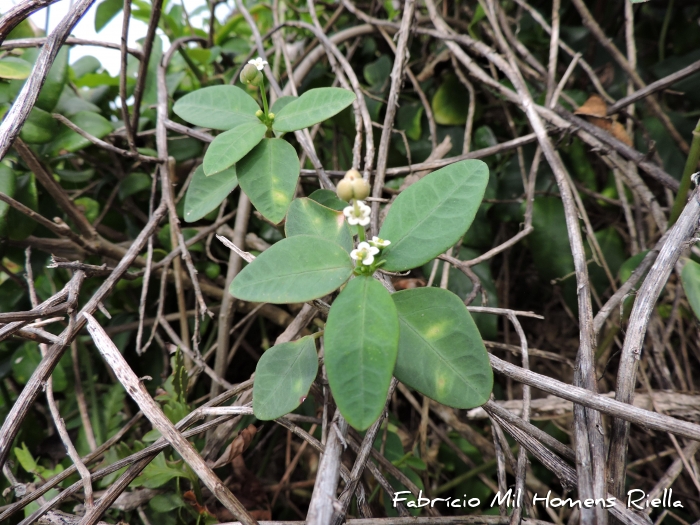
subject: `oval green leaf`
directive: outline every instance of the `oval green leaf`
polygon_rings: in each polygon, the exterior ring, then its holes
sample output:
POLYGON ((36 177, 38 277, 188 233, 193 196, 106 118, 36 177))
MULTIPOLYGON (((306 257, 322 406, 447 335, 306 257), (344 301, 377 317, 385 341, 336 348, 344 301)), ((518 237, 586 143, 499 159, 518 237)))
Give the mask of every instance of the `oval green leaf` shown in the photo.
POLYGON ((19 80, 27 78, 31 72, 33 65, 26 61, 16 57, 7 57, 0 60, 0 78, 19 80))
POLYGON ((391 245, 382 253, 386 261, 383 268, 390 271, 402 271, 419 266, 438 256, 454 245, 468 229, 474 218, 483 197, 489 177, 488 166, 480 160, 465 160, 448 166, 432 173, 403 191, 392 205, 380 230, 379 237, 391 241, 391 245))
POLYGON ((279 223, 284 217, 294 196, 300 171, 300 164, 296 151, 293 146, 283 139, 271 138, 264 138, 252 151, 241 160, 237 166, 239 184, 259 212, 266 218, 274 223, 279 223))
POLYGON ((684 290, 688 298, 690 304, 697 318, 700 319, 700 265, 692 260, 688 260, 682 270, 681 275, 684 290))
POLYGON ((238 185, 235 165, 214 175, 210 176, 205 175, 201 164, 195 171, 185 196, 184 209, 184 220, 187 222, 193 222, 199 220, 217 207, 233 190, 238 185))
POLYGON ((330 241, 306 235, 299 235, 279 241, 263 252, 242 270, 231 283, 230 292, 235 297, 246 301, 276 303, 299 303, 322 297, 332 292, 342 285, 352 274, 354 266, 347 252, 339 245, 330 241))
POLYGON ((334 302, 329 313, 324 336, 326 369, 331 390, 339 410, 350 425, 359 430, 366 430, 380 415, 384 407, 397 356, 399 329, 397 312, 389 292, 376 280, 369 276, 360 276, 350 281, 334 302))
POLYGON ((297 99, 288 103, 276 114, 273 126, 274 131, 283 132, 294 131, 308 127, 332 117, 353 103, 356 97, 352 91, 340 88, 316 88, 306 92, 297 99))
POLYGON ((391 296, 397 309, 400 327, 399 348, 398 357, 394 374, 404 384, 447 406, 463 409, 479 406, 488 401, 493 385, 493 374, 486 349, 476 326, 464 304, 454 293, 438 288, 416 288, 395 293, 391 296))
POLYGON ((341 212, 345 207, 349 206, 349 203, 338 198, 336 193, 334 191, 326 189, 317 189, 309 195, 309 198, 324 206, 341 212))
POLYGON ((308 336, 296 341, 276 345, 266 351, 259 360, 256 368, 253 392, 253 410, 256 417, 261 420, 272 420, 285 415, 296 409, 305 399, 316 376, 318 368, 318 358, 313 337, 308 336))
POLYGON ((59 128, 59 123, 49 113, 42 110, 35 106, 31 111, 20 132, 20 137, 26 142, 32 144, 43 144, 49 142, 55 138, 59 128))
MULTIPOLYGON (((111 123, 101 115, 97 113, 86 111, 81 111, 70 117, 71 121, 82 130, 97 138, 102 138, 113 131, 113 127, 111 123)), ((48 145, 49 151, 51 155, 57 155, 63 152, 74 152, 90 145, 90 141, 67 127, 61 124, 59 132, 54 141, 48 145)))
POLYGON ((330 240, 337 243, 350 252, 354 246, 351 234, 343 213, 328 208, 308 198, 299 198, 292 201, 288 211, 285 226, 285 232, 287 237, 298 235, 311 235, 330 240))
POLYGON ((228 130, 245 121, 260 122, 254 114, 260 109, 256 101, 243 90, 235 86, 226 85, 203 88, 188 94, 178 100, 173 107, 173 111, 182 119, 192 124, 203 127, 220 130, 228 130))
POLYGON ((217 136, 208 148, 204 158, 203 168, 206 175, 210 176, 227 169, 232 166, 252 150, 264 136, 267 128, 262 122, 256 119, 255 121, 247 121, 241 122, 231 129, 217 136))

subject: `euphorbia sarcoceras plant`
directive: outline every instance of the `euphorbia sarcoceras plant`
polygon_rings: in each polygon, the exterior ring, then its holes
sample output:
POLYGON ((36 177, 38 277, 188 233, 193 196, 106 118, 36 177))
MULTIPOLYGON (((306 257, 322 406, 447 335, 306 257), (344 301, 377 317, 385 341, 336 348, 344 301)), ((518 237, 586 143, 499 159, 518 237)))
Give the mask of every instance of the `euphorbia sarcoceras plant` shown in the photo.
POLYGON ((252 407, 258 419, 275 419, 297 408, 305 398, 319 370, 314 338, 324 337, 324 360, 331 391, 341 413, 354 428, 365 430, 382 414, 392 376, 440 403, 457 408, 471 408, 487 402, 494 380, 486 351, 476 326, 462 300, 450 291, 432 287, 406 290, 391 294, 374 276, 379 269, 398 273, 427 263, 457 243, 471 225, 488 182, 488 168, 482 161, 468 160, 452 164, 429 175, 402 192, 391 205, 378 235, 368 240, 364 229, 370 223, 370 208, 362 201, 369 195, 369 186, 354 169, 338 185, 338 197, 328 190, 318 190, 308 197, 293 200, 287 212, 285 226, 286 238, 273 245, 245 267, 231 283, 230 293, 241 300, 274 303, 298 303, 318 299, 341 290, 332 303, 324 332, 274 346, 264 353, 256 368, 252 407))
POLYGON ((264 83, 263 71, 267 62, 259 57, 250 61, 242 70, 240 80, 242 84, 259 89, 262 109, 253 97, 237 86, 225 85, 206 87, 192 92, 178 100, 172 109, 180 118, 197 126, 224 131, 213 139, 204 157, 203 164, 196 169, 186 193, 184 218, 188 222, 199 220, 213 210, 239 185, 259 212, 272 223, 279 223, 285 216, 295 192, 300 172, 300 165, 297 153, 293 146, 281 137, 284 133, 303 129, 332 117, 353 103, 356 97, 352 91, 339 88, 326 88, 310 89, 298 97, 287 96, 279 97, 269 109, 264 83))

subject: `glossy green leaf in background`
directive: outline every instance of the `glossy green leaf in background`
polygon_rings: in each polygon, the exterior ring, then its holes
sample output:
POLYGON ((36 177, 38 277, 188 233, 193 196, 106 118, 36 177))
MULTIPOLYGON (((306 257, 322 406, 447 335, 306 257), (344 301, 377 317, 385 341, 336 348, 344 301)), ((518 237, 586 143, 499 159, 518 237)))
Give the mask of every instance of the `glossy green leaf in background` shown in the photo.
MULTIPOLYGON (((37 226, 36 222, 17 210, 10 208, 7 214, 6 221, 6 233, 10 239, 19 241, 25 239, 32 234, 37 226)), ((14 199, 35 211, 39 211, 38 200, 38 195, 35 177, 33 173, 18 175, 15 180, 16 182, 14 199)))
MULTIPOLYGON (((0 192, 1 192, 10 197, 14 197, 16 184, 16 179, 15 174, 12 169, 0 162, 0 192)), ((7 223, 6 218, 10 209, 9 205, 7 203, 0 201, 0 237, 7 235, 7 223)))
POLYGON ((358 430, 365 430, 379 417, 384 407, 397 356, 399 329, 398 316, 390 293, 372 276, 359 276, 349 282, 334 302, 329 313, 324 336, 325 353, 324 358, 330 387, 339 410, 348 423, 358 430))
POLYGON ((462 301, 452 292, 438 288, 417 288, 397 292, 391 296, 396 306, 400 326, 399 353, 394 374, 402 382, 442 404, 456 408, 470 408, 482 405, 489 399, 493 385, 493 374, 486 350, 477 327, 462 301))
POLYGON ((33 107, 20 132, 20 137, 26 142, 32 144, 43 144, 49 142, 54 139, 59 129, 59 124, 57 120, 53 118, 51 114, 36 107, 33 107))
POLYGON ((352 274, 354 266, 347 252, 339 245, 331 241, 307 235, 299 235, 279 241, 263 252, 242 270, 231 283, 230 292, 234 297, 247 301, 277 303, 299 303, 322 297, 332 292, 342 285, 352 274))
POLYGON ((123 0, 103 0, 97 7, 95 13, 95 19, 94 24, 95 32, 99 33, 118 13, 122 11, 124 4, 123 0))
POLYGON ((323 121, 335 115, 350 105, 357 98, 352 91, 335 87, 310 89, 297 99, 285 105, 275 116, 273 131, 286 132, 302 129, 323 121))
POLYGON ((32 68, 32 64, 20 58, 10 56, 2 59, 0 59, 0 78, 19 80, 27 78, 31 72, 32 68))
MULTIPOLYGON (((70 117, 71 122, 94 137, 98 138, 102 138, 113 131, 113 127, 111 123, 100 114, 87 111, 81 111, 70 117)), ((56 155, 65 152, 74 152, 92 144, 90 141, 62 124, 60 130, 53 142, 48 145, 51 154, 56 155)))
POLYGON ((480 160, 465 160, 450 165, 428 175, 402 192, 393 203, 380 230, 379 237, 391 241, 391 245, 382 252, 386 262, 383 268, 390 271, 403 271, 417 267, 438 256, 454 245, 470 226, 483 197, 489 177, 488 166, 480 160))
MULTIPOLYGON (((45 111, 49 112, 53 111, 61 95, 68 78, 68 46, 62 46, 59 51, 47 75, 35 104, 35 106, 45 111)), ((32 64, 33 66, 39 54, 39 49, 24 49, 22 59, 32 64)), ((23 79, 10 82, 19 88, 26 82, 23 79)))
POLYGON ((287 237, 298 235, 311 235, 330 240, 337 243, 350 252, 353 247, 353 240, 348 225, 342 212, 330 209, 308 198, 299 198, 292 201, 287 214, 285 225, 285 232, 287 237))
POLYGON ((220 130, 228 130, 244 121, 251 121, 260 122, 255 113, 260 109, 256 101, 243 90, 235 86, 226 85, 203 88, 188 94, 178 100, 173 107, 173 111, 182 119, 192 124, 203 127, 220 130))
POLYGON ((263 123, 256 118, 255 121, 243 121, 231 129, 217 136, 210 145, 204 157, 203 169, 206 175, 210 176, 220 172, 232 166, 252 150, 261 140, 264 136, 267 128, 263 123))
POLYGON ((697 318, 700 319, 700 265, 692 260, 688 260, 682 270, 681 275, 684 290, 688 298, 690 304, 697 318))
POLYGON ((456 125, 463 125, 466 121, 468 112, 469 98, 468 92, 454 75, 449 75, 437 90, 431 102, 432 109, 434 114, 435 120, 438 124, 447 126, 456 125))
POLYGON ((300 163, 295 149, 290 143, 282 139, 272 138, 264 138, 255 148, 238 163, 237 168, 239 184, 257 210, 266 218, 275 224, 280 222, 286 214, 295 192, 300 172, 300 163))
POLYGON ((262 355, 256 367, 253 392, 253 410, 256 417, 261 420, 271 420, 285 415, 296 409, 305 399, 316 376, 318 368, 318 358, 316 350, 314 337, 308 336, 293 342, 281 343, 270 348, 262 355))
POLYGON ((184 210, 184 220, 187 222, 193 222, 199 220, 217 207, 235 188, 238 184, 235 165, 212 176, 205 176, 202 165, 199 165, 196 169, 185 195, 184 210))

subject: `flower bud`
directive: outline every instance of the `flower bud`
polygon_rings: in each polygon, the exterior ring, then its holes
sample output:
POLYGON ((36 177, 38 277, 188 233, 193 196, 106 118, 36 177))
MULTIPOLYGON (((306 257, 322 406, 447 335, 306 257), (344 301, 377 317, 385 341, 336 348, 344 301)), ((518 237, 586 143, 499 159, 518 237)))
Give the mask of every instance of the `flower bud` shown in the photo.
POLYGON ((243 84, 250 85, 257 87, 261 85, 263 81, 263 74, 259 71, 255 65, 249 63, 245 65, 240 75, 240 79, 243 84))
POLYGON ((270 120, 274 120, 275 116, 275 114, 273 113, 268 113, 268 116, 270 120))
POLYGON ((354 198, 360 200, 367 198, 370 194, 370 187, 369 182, 360 177, 355 179, 351 182, 353 191, 354 198))
POLYGON ((353 197, 353 192, 352 181, 346 179, 342 179, 337 185, 337 194, 340 199, 344 201, 349 202, 353 197))
POLYGON ((255 116, 259 118, 263 116, 264 112, 260 109, 256 111, 255 116))

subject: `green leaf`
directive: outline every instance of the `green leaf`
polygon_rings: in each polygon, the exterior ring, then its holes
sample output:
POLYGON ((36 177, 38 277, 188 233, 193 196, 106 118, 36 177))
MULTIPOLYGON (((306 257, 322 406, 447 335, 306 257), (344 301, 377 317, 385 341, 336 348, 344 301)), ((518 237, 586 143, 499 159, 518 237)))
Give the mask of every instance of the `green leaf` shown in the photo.
POLYGON ((309 195, 310 199, 315 201, 324 206, 339 211, 344 211, 342 210, 350 204, 339 199, 334 191, 326 189, 318 189, 309 195))
MULTIPOLYGON (((12 169, 0 162, 0 192, 1 192, 10 197, 14 197, 16 186, 16 176, 12 169)), ((0 201, 0 238, 7 234, 7 223, 6 218, 10 209, 9 205, 7 203, 0 201)))
POLYGON ((282 303, 299 303, 322 297, 339 288, 352 274, 354 266, 347 252, 339 245, 330 241, 306 235, 299 235, 279 241, 263 252, 253 261, 245 267, 231 283, 230 293, 241 300, 257 302, 282 303))
POLYGON ((243 90, 235 86, 225 85, 223 86, 213 86, 200 89, 182 97, 173 105, 173 111, 184 120, 198 126, 220 130, 228 130, 243 122, 260 122, 255 113, 260 109, 256 101, 243 90))
POLYGON ((283 139, 273 138, 264 138, 252 151, 241 160, 237 166, 239 184, 259 212, 266 218, 275 224, 280 222, 286 214, 295 192, 300 171, 300 164, 296 151, 293 146, 283 139))
MULTIPOLYGON (((68 46, 62 46, 57 55, 51 67, 41 90, 35 106, 48 112, 53 111, 59 99, 65 85, 68 79, 68 46)), ((30 50, 36 53, 38 57, 38 50, 30 50)))
POLYGON ((277 114, 287 105, 293 101, 298 99, 298 97, 294 96, 285 95, 278 98, 272 105, 270 109, 270 112, 277 114))
POLYGON ((35 473, 40 468, 36 461, 33 457, 26 444, 23 442, 21 448, 15 447, 14 449, 15 455, 18 461, 24 470, 29 473, 35 473))
POLYGON ((94 24, 95 28, 95 32, 99 33, 123 8, 124 3, 123 0, 105 0, 98 5, 95 14, 95 20, 94 24))
POLYGON ((296 341, 276 345, 266 351, 259 360, 256 368, 253 392, 253 408, 255 416, 261 420, 271 420, 285 415, 296 409, 305 399, 316 376, 318 368, 318 359, 313 336, 308 336, 296 341))
POLYGON ((306 92, 297 99, 284 106, 276 116, 273 125, 273 130, 283 132, 299 130, 323 121, 335 115, 350 105, 357 98, 352 91, 340 88, 316 88, 306 92))
MULTIPOLYGON (((70 117, 71 121, 82 130, 97 138, 101 138, 113 131, 112 124, 100 114, 86 111, 81 111, 70 117)), ((62 124, 58 135, 55 139, 48 147, 51 155, 56 155, 66 152, 73 152, 91 145, 90 141, 62 124)))
POLYGON ((483 197, 489 175, 487 164, 479 160, 465 160, 448 166, 432 173, 403 191, 393 203, 381 228, 379 237, 391 241, 391 245, 382 253, 386 261, 384 269, 391 271, 402 271, 419 266, 436 257, 454 245, 470 226, 483 197))
POLYGON ((437 90, 431 102, 435 120, 438 124, 451 126, 452 125, 463 125, 466 121, 468 110, 469 96, 468 92, 454 75, 449 75, 437 90))
POLYGON ((153 461, 146 466, 142 474, 135 479, 133 483, 136 486, 143 486, 147 488, 157 488, 163 485, 172 479, 179 478, 188 478, 187 473, 182 467, 180 462, 174 463, 179 466, 171 466, 165 459, 164 453, 159 453, 153 461))
POLYGON ((293 201, 288 210, 285 226, 285 231, 287 238, 296 235, 311 235, 330 240, 337 243, 350 252, 353 247, 353 239, 343 213, 328 208, 308 198, 298 198, 293 201))
POLYGON ((220 172, 234 165, 254 148, 264 136, 267 129, 263 123, 257 119, 253 121, 243 121, 231 129, 217 136, 210 145, 204 157, 203 169, 206 175, 210 176, 220 172))
POLYGON ((35 106, 31 111, 20 132, 20 137, 26 142, 32 144, 43 144, 49 142, 54 139, 59 129, 59 123, 49 113, 42 110, 35 106))
POLYGON ((152 184, 151 176, 141 172, 135 172, 130 174, 122 180, 118 191, 119 199, 122 201, 128 197, 151 188, 152 184))
POLYGON ((372 276, 360 276, 350 281, 334 302, 329 313, 324 336, 325 350, 325 364, 330 386, 338 408, 349 424, 359 430, 365 430, 379 417, 384 407, 397 356, 399 331, 397 312, 389 292, 372 276))
POLYGON ((699 264, 689 259, 682 270, 681 275, 684 290, 688 298, 690 304, 697 318, 700 319, 700 264, 699 264))
POLYGON ((26 79, 32 71, 32 64, 19 58, 10 56, 2 59, 0 59, 0 78, 19 80, 26 79))
MULTIPOLYGON (((6 218, 7 235, 13 240, 20 241, 25 239, 32 234, 37 226, 37 223, 17 210, 10 208, 6 218)), ((35 211, 38 211, 38 194, 34 175, 30 173, 21 176, 17 176, 15 180, 15 192, 14 199, 35 211)))
POLYGON ((394 374, 400 381, 444 405, 464 409, 479 406, 488 401, 493 385, 493 374, 485 347, 478 330, 464 304, 454 293, 438 288, 417 288, 397 292, 391 296, 398 312, 400 332, 398 357, 394 374))
POLYGON ((202 164, 201 165, 196 169, 186 193, 184 205, 184 220, 187 222, 194 222, 202 218, 219 205, 231 192, 238 184, 235 165, 212 176, 205 176, 202 164))

